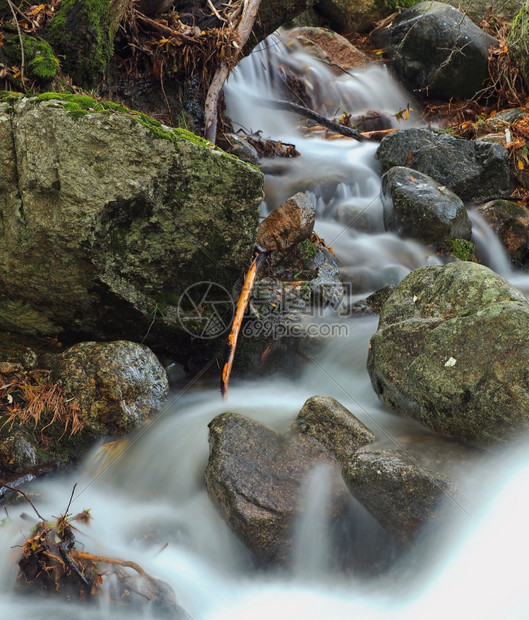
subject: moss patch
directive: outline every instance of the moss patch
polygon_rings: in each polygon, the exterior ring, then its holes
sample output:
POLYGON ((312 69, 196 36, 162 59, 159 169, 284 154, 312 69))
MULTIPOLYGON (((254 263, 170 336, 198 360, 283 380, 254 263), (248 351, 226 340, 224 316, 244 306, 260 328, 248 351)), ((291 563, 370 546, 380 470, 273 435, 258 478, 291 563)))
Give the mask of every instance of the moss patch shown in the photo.
POLYGON ((454 239, 450 241, 451 253, 457 258, 463 261, 475 261, 475 245, 470 241, 462 239, 454 239))
MULTIPOLYGON (((43 38, 22 34, 22 40, 24 48, 24 53, 25 67, 27 74, 31 79, 46 83, 51 81, 57 74, 59 67, 59 61, 54 54, 50 45, 43 38)), ((21 64, 21 56, 20 43, 18 34, 8 33, 3 48, 4 53, 10 62, 14 64, 21 64)))
POLYGON ((45 29, 45 36, 59 55, 63 58, 62 64, 65 70, 72 78, 76 84, 90 86, 95 84, 113 54, 113 33, 111 25, 110 0, 62 0, 60 7, 55 16, 45 29))

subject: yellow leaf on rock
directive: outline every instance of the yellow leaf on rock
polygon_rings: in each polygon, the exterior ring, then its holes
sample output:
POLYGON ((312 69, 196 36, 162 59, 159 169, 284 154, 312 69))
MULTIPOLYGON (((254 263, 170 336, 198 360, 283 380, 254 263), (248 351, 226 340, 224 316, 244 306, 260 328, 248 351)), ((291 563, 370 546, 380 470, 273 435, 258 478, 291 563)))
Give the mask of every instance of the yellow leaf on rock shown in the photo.
POLYGON ((524 163, 520 160, 518 160, 517 165, 518 169, 523 170, 525 166, 524 167, 524 163))

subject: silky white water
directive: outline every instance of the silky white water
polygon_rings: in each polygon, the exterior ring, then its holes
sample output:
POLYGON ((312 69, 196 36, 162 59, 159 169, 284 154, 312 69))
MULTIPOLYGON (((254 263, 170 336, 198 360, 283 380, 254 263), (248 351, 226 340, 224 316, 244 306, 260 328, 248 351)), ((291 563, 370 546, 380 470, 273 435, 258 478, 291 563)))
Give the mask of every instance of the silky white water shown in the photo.
MULTIPOLYGON (((89 507, 94 521, 75 535, 88 552, 131 560, 174 588, 179 604, 196 620, 266 618, 317 620, 361 618, 525 618, 528 614, 525 562, 529 549, 526 520, 529 499, 529 461, 526 444, 489 456, 473 470, 461 474, 471 488, 468 505, 457 505, 447 496, 445 523, 426 532, 410 554, 396 558, 388 537, 362 507, 350 501, 351 529, 347 543, 357 556, 379 567, 370 574, 355 564, 345 571, 334 558, 326 507, 328 502, 328 470, 318 468, 305 484, 308 509, 296 528, 293 567, 276 571, 257 569, 251 556, 218 515, 205 490, 204 471, 208 455, 208 422, 226 409, 249 416, 280 432, 286 431, 306 399, 316 393, 333 395, 387 443, 427 433, 417 425, 382 411, 365 370, 369 338, 376 329, 377 317, 348 319, 348 335, 310 352, 312 357, 299 378, 265 377, 255 381, 233 381, 227 403, 221 401, 217 386, 190 386, 172 397, 163 414, 129 439, 128 448, 116 459, 96 447, 77 473, 34 483, 39 513, 51 517, 65 511, 74 481, 78 483, 70 511, 71 515, 89 507)), ((416 267, 440 261, 419 243, 399 239, 383 231, 379 173, 374 155, 377 145, 301 136, 296 127, 298 119, 290 113, 258 107, 254 97, 281 98, 280 65, 288 65, 304 73, 312 85, 315 99, 325 97, 320 109, 331 117, 338 110, 357 114, 369 108, 392 114, 415 104, 382 68, 371 68, 339 79, 303 51, 270 39, 235 71, 226 89, 228 110, 234 121, 267 137, 295 143, 302 156, 296 159, 265 162, 268 171, 265 212, 298 189, 310 189, 318 206, 317 232, 335 249, 353 299, 398 281, 416 267)), ((102 597, 93 605, 66 603, 53 599, 31 598, 14 594, 17 547, 30 533, 31 522, 18 519, 21 512, 32 515, 29 505, 10 506, 0 529, 0 610, 4 618, 152 618, 149 607, 121 610, 102 597)), ((527 278, 503 263, 490 241, 485 241, 489 264, 526 289, 527 278)), ((487 232, 473 219, 476 235, 487 232)))

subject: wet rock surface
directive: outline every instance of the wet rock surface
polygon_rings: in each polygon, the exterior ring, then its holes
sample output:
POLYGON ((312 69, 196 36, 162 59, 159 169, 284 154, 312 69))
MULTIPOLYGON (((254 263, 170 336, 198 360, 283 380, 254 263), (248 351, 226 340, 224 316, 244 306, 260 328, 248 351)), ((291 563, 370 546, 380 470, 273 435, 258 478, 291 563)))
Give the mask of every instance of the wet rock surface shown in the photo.
POLYGON ((394 18, 387 27, 378 28, 371 34, 371 38, 376 46, 384 49, 397 73, 411 90, 424 96, 437 99, 464 98, 472 97, 482 89, 484 81, 488 78, 488 63, 489 47, 498 45, 498 41, 484 32, 459 10, 442 2, 420 2, 394 18))
POLYGON ((60 355, 60 382, 67 395, 74 398, 80 409, 81 416, 87 428, 97 434, 120 435, 139 427, 148 417, 162 410, 168 391, 168 382, 166 372, 152 351, 143 345, 125 341, 115 341, 106 343, 85 342, 75 345, 60 355))
POLYGON ((368 369, 373 387, 384 405, 397 414, 414 418, 443 435, 477 446, 488 446, 507 442, 529 430, 529 394, 525 361, 529 352, 529 304, 523 294, 504 279, 485 267, 472 263, 460 262, 438 267, 425 267, 414 271, 397 286, 382 308, 378 330, 371 339, 368 360, 368 369))
POLYGON ((424 470, 405 451, 394 451, 371 448, 357 452, 343 469, 343 475, 350 491, 368 510, 382 526, 398 540, 404 543, 409 543, 418 535, 424 526, 432 520, 448 486, 448 480, 424 470))
POLYGON ((340 403, 330 396, 318 395, 310 398, 305 402, 294 422, 293 429, 302 436, 311 438, 320 445, 325 447, 342 464, 359 448, 375 441, 376 437, 360 420, 340 403))
POLYGON ((483 215, 502 243, 513 265, 520 268, 527 268, 529 264, 529 210, 517 203, 505 200, 494 200, 479 207, 478 212, 483 215))
POLYGON ((364 67, 371 62, 368 56, 354 46, 344 37, 331 30, 325 28, 307 27, 299 27, 287 31, 283 34, 288 38, 291 38, 296 40, 308 49, 311 54, 320 60, 331 65, 331 67, 337 75, 342 75, 344 70, 348 71, 364 67))
POLYGON ((450 239, 470 239, 472 227, 464 205, 460 198, 446 187, 441 185, 429 176, 405 167, 395 166, 382 176, 384 212, 384 223, 387 231, 393 231, 402 236, 417 239, 425 243, 438 245, 450 239))
POLYGON ((314 227, 316 211, 313 201, 304 193, 297 193, 278 207, 259 224, 257 235, 257 244, 266 251, 286 252, 305 240, 309 239, 314 227))
POLYGON ((475 201, 510 192, 511 183, 507 151, 502 145, 466 140, 424 129, 406 129, 387 136, 382 141, 376 155, 384 172, 395 166, 404 166, 430 176, 440 185, 448 188, 464 201, 475 201))
POLYGON ((292 536, 293 520, 303 511, 302 500, 302 487, 305 480, 316 467, 323 466, 334 467, 334 487, 331 512, 336 516, 345 509, 347 496, 333 458, 322 448, 294 437, 283 438, 273 431, 254 421, 235 413, 228 412, 216 417, 209 425, 210 456, 205 474, 209 494, 225 520, 235 533, 258 558, 267 562, 285 563, 291 559, 293 541, 292 536))

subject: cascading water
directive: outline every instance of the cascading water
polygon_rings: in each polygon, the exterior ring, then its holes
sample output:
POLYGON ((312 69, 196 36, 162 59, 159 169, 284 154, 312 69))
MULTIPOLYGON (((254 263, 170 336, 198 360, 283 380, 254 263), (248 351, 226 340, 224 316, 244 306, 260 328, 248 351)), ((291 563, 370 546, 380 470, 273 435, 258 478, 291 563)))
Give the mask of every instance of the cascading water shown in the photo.
MULTIPOLYGON (((296 529, 293 567, 276 572, 257 570, 249 553, 230 531, 208 499, 203 480, 208 453, 208 422, 227 408, 257 420, 278 431, 285 431, 306 399, 316 393, 333 395, 352 411, 384 441, 423 434, 418 425, 383 412, 371 387, 365 368, 369 338, 376 328, 377 319, 369 317, 348 320, 348 337, 327 344, 296 382, 282 378, 265 378, 257 382, 237 382, 231 386, 228 404, 221 402, 217 389, 192 388, 174 398, 163 414, 145 430, 130 438, 128 449, 113 462, 101 462, 102 450, 95 450, 75 476, 67 475, 37 483, 39 512, 47 516, 64 512, 74 480, 79 483, 70 509, 71 514, 90 507, 94 522, 75 537, 94 553, 129 559, 172 586, 180 603, 194 619, 297 618, 312 619, 445 617, 452 615, 485 618, 526 618, 528 598, 523 565, 529 551, 525 519, 529 489, 529 465, 523 446, 490 458, 481 467, 473 507, 455 505, 448 496, 446 525, 428 530, 411 553, 388 569, 384 561, 391 552, 386 535, 361 506, 351 503, 351 513, 355 523, 353 547, 358 554, 370 554, 383 567, 370 578, 354 569, 343 571, 330 557, 328 541, 333 537, 326 516, 328 470, 318 468, 307 481, 304 490, 307 508, 296 529), (485 479, 497 490, 509 476, 513 476, 493 500, 477 501, 485 479), (157 553, 165 541, 168 547, 157 553)), ((387 284, 394 284, 413 268, 440 260, 419 244, 383 232, 379 177, 374 154, 377 145, 304 136, 294 127, 292 114, 258 106, 255 97, 281 98, 283 65, 303 72, 320 107, 330 117, 340 112, 361 113, 370 107, 392 115, 408 106, 410 99, 383 68, 371 68, 338 78, 299 48, 271 38, 233 73, 226 90, 229 115, 241 126, 296 145, 302 156, 296 159, 264 162, 268 171, 265 212, 299 189, 310 189, 318 205, 317 231, 340 257, 344 279, 351 283, 352 295, 363 296, 387 284)), ((94 606, 14 595, 16 546, 28 535, 32 523, 18 520, 19 507, 9 507, 10 518, 0 523, 0 609, 4 618, 93 618, 150 617, 148 608, 122 612, 102 599, 94 606)), ((527 280, 504 265, 505 274, 523 285, 527 280)), ((487 241, 490 264, 499 259, 487 241)), ((485 233, 474 218, 476 235, 485 233)))

